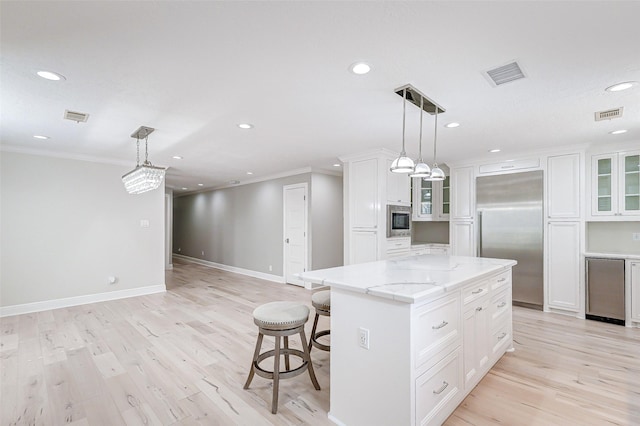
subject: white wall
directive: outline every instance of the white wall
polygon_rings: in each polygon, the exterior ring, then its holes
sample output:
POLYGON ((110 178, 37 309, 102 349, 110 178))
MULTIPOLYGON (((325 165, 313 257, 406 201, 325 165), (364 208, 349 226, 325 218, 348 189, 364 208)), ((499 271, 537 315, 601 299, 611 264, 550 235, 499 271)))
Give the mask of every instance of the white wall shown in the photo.
POLYGON ((311 178, 310 213, 312 249, 311 254, 311 269, 320 269, 343 265, 343 189, 342 176, 329 175, 317 173, 313 173, 311 178))
POLYGON ((127 195, 120 178, 129 169, 125 167, 81 161, 4 152, 1 155, 0 181, 1 197, 0 307, 3 315, 95 301, 165 290, 164 271, 164 188, 138 195, 127 195), (108 276, 115 276, 119 279, 112 285, 108 284, 108 276), (149 221, 149 228, 140 227, 141 218, 149 221))

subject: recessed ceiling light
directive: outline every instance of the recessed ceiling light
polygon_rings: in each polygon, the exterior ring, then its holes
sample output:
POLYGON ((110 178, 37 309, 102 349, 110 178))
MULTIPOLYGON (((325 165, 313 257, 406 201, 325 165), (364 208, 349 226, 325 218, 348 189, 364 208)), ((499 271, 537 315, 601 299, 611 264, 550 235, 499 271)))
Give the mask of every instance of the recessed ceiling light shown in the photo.
POLYGON ((196 184, 201 187, 205 185, 201 183, 200 183, 196 184))
POLYGON ((448 128, 455 128, 460 126, 460 123, 454 122, 453 122, 446 124, 445 127, 448 128))
POLYGON ((617 130, 609 132, 610 134, 614 135, 626 133, 628 131, 625 129, 619 129, 621 130, 617 130))
POLYGON ((246 174, 249 175, 253 175, 253 172, 247 171, 246 174))
POLYGON ((366 74, 371 71, 371 66, 368 64, 363 62, 359 62, 351 65, 350 68, 351 72, 358 75, 362 75, 366 74))
POLYGON ((49 80, 55 81, 66 80, 66 78, 62 75, 54 72, 48 71, 37 71, 37 73, 36 74, 42 78, 49 80))
POLYGON ((51 138, 49 136, 41 135, 34 135, 33 137, 37 139, 46 140, 51 138))
POLYGON ((626 90, 639 84, 638 83, 637 81, 630 81, 628 82, 624 82, 613 85, 606 88, 605 90, 610 92, 614 92, 626 90))
POLYGON ((254 127, 252 124, 248 123, 241 123, 237 125, 237 126, 242 129, 250 129, 254 127))
POLYGON ((334 166, 332 167, 339 167, 342 165, 338 163, 336 163, 332 165, 334 166))
POLYGON ((491 149, 488 152, 492 153, 496 153, 502 151, 499 149, 491 149))
POLYGON ((180 188, 183 190, 187 190, 189 188, 184 187, 180 188))
POLYGON ((171 158, 179 160, 183 159, 183 157, 179 156, 174 156, 171 158))

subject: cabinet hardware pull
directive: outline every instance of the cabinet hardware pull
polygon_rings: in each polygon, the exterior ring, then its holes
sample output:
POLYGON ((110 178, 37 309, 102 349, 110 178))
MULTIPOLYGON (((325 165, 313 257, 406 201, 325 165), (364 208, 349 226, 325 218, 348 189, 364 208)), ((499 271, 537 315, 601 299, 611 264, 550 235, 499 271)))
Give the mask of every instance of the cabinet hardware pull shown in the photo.
POLYGON ((437 330, 442 328, 449 324, 447 322, 443 320, 442 323, 436 326, 432 326, 432 328, 433 330, 437 330))
POLYGON ((505 279, 504 277, 500 279, 496 282, 502 282, 506 281, 506 278, 505 279))
POLYGON ((478 312, 482 311, 483 309, 481 306, 479 307, 477 307, 476 310, 478 312))
POLYGON ((498 335, 498 340, 500 340, 504 338, 505 336, 506 338, 506 333, 503 332, 499 337, 498 335))
POLYGON ((445 381, 443 381, 443 384, 440 389, 436 390, 432 390, 433 394, 439 395, 440 394, 447 388, 449 384, 445 381))
POLYGON ((472 291, 472 294, 478 294, 484 291, 484 289, 482 288, 479 289, 475 291, 472 291))
POLYGON ((497 306, 498 308, 502 308, 502 307, 506 306, 506 302, 502 301, 504 302, 502 302, 498 305, 497 306))

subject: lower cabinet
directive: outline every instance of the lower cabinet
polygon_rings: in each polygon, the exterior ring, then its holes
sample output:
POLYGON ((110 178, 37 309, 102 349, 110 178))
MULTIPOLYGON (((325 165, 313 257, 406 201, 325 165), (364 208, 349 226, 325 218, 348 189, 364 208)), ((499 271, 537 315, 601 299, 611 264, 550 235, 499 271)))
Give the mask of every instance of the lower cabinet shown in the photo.
POLYGON ((631 270, 630 275, 631 287, 630 285, 631 297, 631 321, 640 323, 640 262, 630 262, 630 268, 631 270))
POLYGON ((370 262, 378 260, 378 231, 351 231, 351 240, 350 261, 351 264, 370 262))
POLYGON ((474 223, 470 221, 452 221, 450 224, 450 234, 451 254, 457 256, 476 256, 475 243, 474 223))
POLYGON ((547 259, 547 281, 548 285, 547 294, 547 303, 550 308, 574 312, 580 312, 580 263, 580 247, 581 225, 579 221, 549 221, 547 225, 547 248, 548 254, 547 259))
POLYGON ((480 375, 486 367, 491 354, 490 327, 489 295, 488 294, 476 300, 465 305, 463 317, 463 336, 464 358, 464 386, 465 390, 469 390, 475 386, 480 379, 480 375))
POLYGON ((461 349, 457 348, 433 367, 416 379, 415 387, 416 397, 416 425, 442 424, 450 414, 458 405, 458 398, 462 392, 461 373, 461 349))

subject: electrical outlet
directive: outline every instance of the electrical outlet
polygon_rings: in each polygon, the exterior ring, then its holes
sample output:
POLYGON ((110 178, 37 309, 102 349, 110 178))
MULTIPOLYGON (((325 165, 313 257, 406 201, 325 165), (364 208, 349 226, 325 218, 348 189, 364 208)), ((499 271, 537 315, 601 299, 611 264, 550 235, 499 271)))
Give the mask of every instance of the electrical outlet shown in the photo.
POLYGON ((635 241, 640 241, 640 233, 632 233, 632 240, 635 241))
POLYGON ((361 327, 358 330, 358 340, 359 346, 363 348, 368 350, 369 348, 369 330, 361 327))
POLYGON ((205 254, 204 250, 203 252, 202 250, 201 255, 204 256, 205 254))

